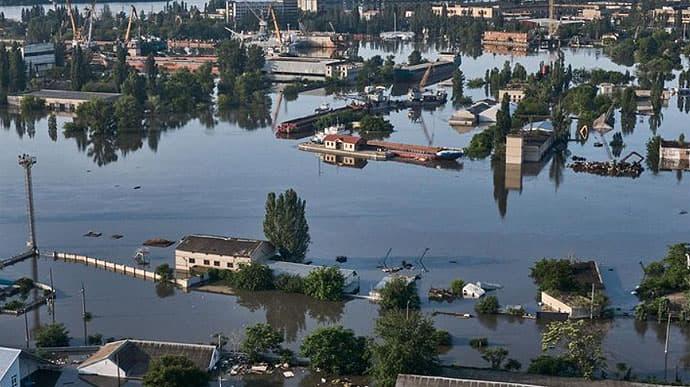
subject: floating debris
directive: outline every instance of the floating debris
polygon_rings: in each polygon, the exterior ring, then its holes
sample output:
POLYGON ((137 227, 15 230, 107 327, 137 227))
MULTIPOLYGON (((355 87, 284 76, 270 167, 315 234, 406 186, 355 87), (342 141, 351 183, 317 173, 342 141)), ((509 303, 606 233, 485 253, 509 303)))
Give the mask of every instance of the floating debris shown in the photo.
POLYGON ((95 238, 103 236, 101 235, 103 234, 99 232, 95 232, 90 230, 85 234, 82 236, 87 237, 93 237, 95 238))
POLYGON ((119 234, 113 234, 111 237, 111 239, 117 239, 115 240, 122 239, 124 236, 120 234, 119 234))
POLYGON ((347 262, 347 257, 345 256, 338 256, 334 259, 339 263, 343 263, 347 262))
POLYGON ((471 314, 467 313, 452 312, 438 311, 434 311, 431 316, 440 315, 444 315, 456 317, 463 319, 469 319, 473 317, 471 314))
POLYGON ((428 296, 430 300, 440 300, 442 301, 447 300, 452 300, 456 298, 455 296, 450 290, 441 288, 433 288, 433 287, 429 289, 428 296))
POLYGON ((291 378, 295 376, 295 374, 291 371, 284 371, 283 374, 284 377, 287 378, 291 378))
POLYGON ((134 190, 138 190, 141 189, 141 186, 134 186, 133 188, 134 190))
POLYGON ((162 247, 160 248, 168 247, 174 244, 176 242, 161 238, 152 238, 154 239, 149 239, 143 242, 144 247, 145 246, 152 247, 162 247))
POLYGON ((150 264, 150 260, 147 258, 149 254, 149 250, 145 248, 141 248, 136 250, 136 252, 133 258, 134 261, 139 265, 143 266, 147 266, 150 264))
POLYGON ((681 210, 679 213, 679 215, 684 215, 688 214, 688 211, 684 210, 681 210))
POLYGON ((639 177, 644 170, 640 162, 634 162, 630 163, 626 162, 595 162, 577 161, 567 166, 577 172, 583 172, 602 176, 623 177, 630 177, 635 178, 639 177))

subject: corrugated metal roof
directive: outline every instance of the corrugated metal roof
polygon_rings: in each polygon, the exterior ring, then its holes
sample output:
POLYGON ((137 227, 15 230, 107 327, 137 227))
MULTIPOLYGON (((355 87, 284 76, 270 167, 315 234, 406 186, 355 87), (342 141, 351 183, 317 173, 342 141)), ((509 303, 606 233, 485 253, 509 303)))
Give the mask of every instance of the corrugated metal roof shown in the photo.
POLYGON ((267 242, 259 240, 207 235, 190 235, 184 237, 175 249, 178 250, 196 253, 216 254, 220 255, 240 257, 245 257, 249 258, 262 244, 267 242))

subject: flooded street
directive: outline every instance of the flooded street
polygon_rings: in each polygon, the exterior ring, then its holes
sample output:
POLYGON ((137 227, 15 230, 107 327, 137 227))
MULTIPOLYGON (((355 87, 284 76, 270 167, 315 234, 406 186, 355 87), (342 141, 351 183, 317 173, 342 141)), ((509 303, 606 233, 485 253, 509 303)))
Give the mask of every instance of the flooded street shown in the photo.
MULTIPOLYGON (((39 159, 33 171, 39 249, 43 252, 68 251, 130 264, 132 255, 145 239, 160 237, 176 240, 187 234, 202 233, 261 238, 266 193, 294 188, 306 202, 312 242, 307 257, 316 263, 335 264, 334 256, 345 255, 350 259, 342 266, 356 269, 362 278, 360 294, 366 294, 384 274, 376 267, 389 248, 393 248, 389 262, 413 261, 429 248, 424 264, 429 270, 418 283, 423 311, 473 312, 474 300, 460 300, 449 304, 427 300, 428 287, 445 287, 455 278, 504 284, 497 294, 502 305, 523 304, 535 311, 537 290, 528 274, 533 261, 545 257, 575 257, 595 260, 601 265, 612 304, 627 310, 631 304, 629 293, 639 282, 642 272, 639 264, 663 257, 669 244, 686 241, 690 217, 679 212, 690 209, 688 175, 646 169, 638 179, 577 174, 564 166, 569 160, 557 155, 523 169, 522 176, 506 176, 505 168, 488 160, 462 160, 462 169, 438 169, 390 161, 370 161, 362 168, 339 167, 320 161, 317 155, 297 150, 298 140, 276 139, 269 124, 249 130, 220 119, 198 118, 146 138, 131 134, 107 143, 85 143, 58 132, 55 142, 49 136, 46 117, 24 124, 4 113, 0 136, 0 256, 8 257, 24 249, 27 235, 23 175, 15 157, 27 152, 39 159), (103 233, 101 238, 82 237, 90 230, 103 233), (508 188, 505 180, 521 181, 520 187, 508 188), (112 234, 123 234, 122 240, 110 239, 112 234)), ((94 316, 87 331, 109 337, 127 337, 209 343, 216 332, 238 337, 246 325, 266 321, 284 333, 288 348, 297 349, 303 337, 319 325, 341 324, 363 335, 371 334, 378 307, 361 298, 341 303, 320 302, 307 297, 274 292, 242 293, 232 296, 156 288, 156 284, 81 265, 40 258, 37 280, 47 282, 51 268, 58 293, 55 318, 67 326, 76 345, 83 341, 80 289, 84 283, 87 308, 94 316)), ((486 363, 468 343, 471 338, 488 336, 491 344, 505 346, 524 368, 540 353, 540 323, 495 315, 467 320, 441 315, 434 317, 437 327, 451 332, 454 346, 442 356, 443 363, 485 367, 486 363)), ((634 374, 663 376, 665 326, 619 318, 605 322, 607 333, 604 348, 612 370, 619 361, 631 365, 634 374), (640 351, 651 355, 641 360, 640 351)), ((450 102, 439 110, 421 112, 429 135, 403 111, 388 116, 395 129, 389 141, 464 148, 478 130, 458 131, 446 123, 455 110, 450 102)), ((507 61, 522 63, 529 73, 550 60, 549 53, 520 57, 485 54, 476 58, 464 57, 461 67, 468 81, 507 61)), ((312 91, 278 105, 277 93, 271 95, 278 122, 310 113, 324 101, 339 107, 344 101, 312 91)), ((672 326, 668 369, 690 378, 690 328, 672 326)), ((615 65, 597 49, 565 50, 565 62, 575 68, 633 69, 615 65)), ((678 138, 690 116, 678 108, 676 97, 670 99, 657 134, 668 139, 678 138)), ((0 315, 0 345, 24 346, 24 319, 0 315)), ((625 155, 634 150, 646 156, 646 141, 653 135, 646 118, 639 116, 634 132, 623 135, 625 155)), ((586 143, 569 142, 569 154, 604 161, 608 159, 605 149, 592 145, 601 138, 592 134, 586 143)), ((0 280, 32 275, 29 261, 0 271, 0 280)), ((173 261, 174 247, 151 249, 152 267, 173 261)), ((45 307, 28 318, 31 326, 51 321, 45 307)), ((358 51, 362 57, 387 54, 367 44, 358 51)), ((395 50, 396 61, 404 61, 412 48, 407 45, 395 50)), ((476 100, 485 97, 483 88, 464 91, 476 100)), ((613 131, 606 138, 621 130, 618 117, 613 131)), ((424 56, 435 58, 435 50, 422 51, 424 56)), ((59 127, 70 118, 58 116, 59 127)))

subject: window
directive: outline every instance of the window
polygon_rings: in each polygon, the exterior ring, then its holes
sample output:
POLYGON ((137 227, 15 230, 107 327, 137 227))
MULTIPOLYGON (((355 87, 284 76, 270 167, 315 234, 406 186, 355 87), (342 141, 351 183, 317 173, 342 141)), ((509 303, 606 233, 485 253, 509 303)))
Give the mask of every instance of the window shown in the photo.
POLYGON ((220 261, 214 261, 214 266, 219 267, 220 265, 220 261))
POLYGON ((195 263, 195 259, 193 258, 189 258, 188 260, 190 264, 194 264, 195 263))
POLYGON ((18 387, 17 375, 13 375, 11 379, 11 386, 14 387, 18 387))
POLYGON ((233 263, 229 262, 227 263, 226 264, 227 268, 232 268, 234 267, 233 263))
POLYGON ((204 265, 210 265, 210 261, 209 260, 205 260, 203 261, 204 265))

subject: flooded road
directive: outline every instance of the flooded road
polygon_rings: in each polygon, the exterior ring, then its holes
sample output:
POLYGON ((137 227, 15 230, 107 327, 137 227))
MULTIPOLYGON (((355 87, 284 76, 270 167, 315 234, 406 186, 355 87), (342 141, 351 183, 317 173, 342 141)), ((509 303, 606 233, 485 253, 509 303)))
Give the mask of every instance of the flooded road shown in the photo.
MULTIPOLYGON (((558 156, 524 169, 522 176, 506 176, 506 169, 487 160, 464 160, 462 169, 444 170, 387 161, 369 161, 362 169, 339 167, 321 162, 316 155, 297 150, 298 140, 277 140, 269 125, 241 125, 211 117, 195 118, 148 137, 129 135, 101 143, 65 137, 60 129, 54 141, 48 133, 46 117, 29 123, 4 117, 0 131, 0 256, 10 256, 25 248, 26 220, 22 169, 16 163, 17 154, 27 152, 39 158, 34 173, 38 244, 42 251, 67 251, 128 263, 142 241, 158 236, 174 240, 193 232, 261 238, 266 193, 293 188, 306 200, 312 241, 308 257, 318 263, 334 264, 336 254, 350 257, 345 266, 356 269, 362 278, 361 293, 366 294, 383 275, 376 266, 389 248, 393 248, 390 262, 413 261, 427 248, 431 248, 424 261, 429 270, 418 283, 424 311, 472 312, 474 301, 464 299, 450 304, 427 301, 426 293, 430 286, 447 286, 452 279, 495 282, 505 285, 497 294, 501 304, 523 304, 535 310, 536 289, 528 275, 532 262, 543 257, 574 257, 597 260, 604 269, 614 305, 629 305, 628 295, 641 278, 640 263, 663 257, 667 245, 687 240, 690 215, 678 215, 689 207, 687 175, 646 170, 639 179, 611 178, 573 173, 558 156), (82 237, 89 230, 104 233, 99 239, 82 237), (125 235, 121 240, 110 239, 111 234, 125 235), (517 179, 519 188, 508 183, 517 179)), ((38 279, 47 282, 51 267, 58 292, 56 319, 67 324, 76 345, 82 341, 80 286, 85 283, 87 308, 94 316, 87 330, 109 337, 131 337, 209 343, 214 332, 238 337, 246 325, 267 321, 285 333, 288 348, 297 349, 302 338, 319 325, 342 324, 364 335, 371 334, 378 307, 361 298, 343 303, 318 302, 301 296, 276 293, 241 293, 236 296, 166 290, 148 282, 76 264, 40 259, 38 279)), ((442 356, 444 363, 477 366, 487 365, 467 341, 486 335, 492 345, 504 345, 525 367, 539 354, 541 326, 534 321, 497 317, 462 320, 447 316, 435 316, 436 325, 451 332, 455 346, 442 356)), ((605 351, 611 365, 627 362, 636 374, 663 376, 664 326, 621 318, 607 323, 605 351), (651 354, 640 361, 639 352, 651 354)), ((446 123, 454 109, 450 103, 440 109, 422 113, 429 135, 403 111, 388 116, 396 130, 388 139, 398 142, 464 147, 476 131, 457 131, 446 123)), ((485 54, 476 58, 463 57, 462 69, 467 79, 482 77, 487 68, 502 66, 505 61, 520 62, 532 73, 549 54, 520 57, 485 54)), ((278 122, 309 113, 325 101, 336 107, 345 102, 312 91, 279 105, 274 93, 272 109, 278 109, 278 122)), ((686 377, 690 365, 688 327, 673 329, 668 366, 686 377)), ((672 97, 657 133, 668 139, 679 137, 688 119, 672 97)), ((575 68, 596 66, 624 71, 596 50, 565 51, 565 60, 575 68)), ((0 345, 24 345, 24 319, 0 315, 0 345)), ((639 118, 633 133, 624 134, 624 154, 634 150, 646 155, 646 142, 653 134, 645 118, 639 118)), ((605 150, 592 144, 600 139, 592 135, 587 143, 569 143, 569 152, 593 160, 607 160, 605 150)), ((31 274, 30 263, 26 262, 0 271, 0 278, 13 279, 31 274)), ((152 267, 173 260, 173 247, 151 250, 152 267)), ((44 308, 29 320, 34 325, 51 321, 44 308)), ((368 45, 358 51, 363 57, 384 53, 368 45)), ((395 51, 398 60, 406 58, 412 48, 405 46, 395 51)), ((466 90, 475 99, 484 98, 484 89, 466 90)), ((70 118, 58 117, 59 126, 70 118)), ((615 131, 620 131, 620 119, 616 120, 615 131)))

